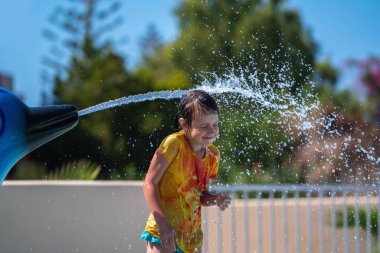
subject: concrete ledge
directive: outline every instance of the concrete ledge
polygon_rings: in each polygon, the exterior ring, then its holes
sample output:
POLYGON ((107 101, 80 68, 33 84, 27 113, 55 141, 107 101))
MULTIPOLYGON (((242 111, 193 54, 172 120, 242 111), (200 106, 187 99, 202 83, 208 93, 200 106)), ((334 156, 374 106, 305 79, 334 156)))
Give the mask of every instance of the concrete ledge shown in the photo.
POLYGON ((2 185, 5 186, 39 186, 43 185, 56 186, 133 186, 142 187, 143 183, 143 181, 108 181, 101 181, 71 180, 5 180, 2 185))
POLYGON ((45 181, 5 181, 0 188, 0 253, 7 253, 25 252, 54 253, 85 252, 91 253, 118 252, 146 252, 145 243, 138 237, 144 228, 149 212, 144 200, 141 181, 45 181))

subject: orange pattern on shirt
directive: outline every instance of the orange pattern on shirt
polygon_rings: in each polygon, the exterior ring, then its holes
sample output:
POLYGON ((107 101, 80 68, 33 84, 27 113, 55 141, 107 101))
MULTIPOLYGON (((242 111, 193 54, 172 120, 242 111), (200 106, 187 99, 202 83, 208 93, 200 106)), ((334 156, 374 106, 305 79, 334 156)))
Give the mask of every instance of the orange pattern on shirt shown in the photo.
MULTIPOLYGON (((205 190, 210 178, 215 178, 217 174, 219 162, 219 152, 213 144, 206 148, 206 154, 203 159, 198 157, 192 150, 190 145, 186 139, 183 131, 181 131, 170 135, 163 140, 156 152, 164 157, 169 165, 158 185, 158 191, 161 205, 166 215, 166 217, 178 236, 178 241, 177 246, 185 252, 194 252, 195 248, 201 248, 203 236, 201 229, 201 210, 200 195, 205 190)), ((155 237, 159 237, 158 227, 152 214, 150 214, 145 229, 155 237)))

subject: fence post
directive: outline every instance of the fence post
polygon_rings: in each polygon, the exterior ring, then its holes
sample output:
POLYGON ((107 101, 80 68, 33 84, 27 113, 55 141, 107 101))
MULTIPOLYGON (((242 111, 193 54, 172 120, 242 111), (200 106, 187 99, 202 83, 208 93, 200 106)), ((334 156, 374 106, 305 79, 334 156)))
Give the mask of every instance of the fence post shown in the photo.
POLYGON ((275 221, 274 204, 274 195, 275 189, 269 191, 270 205, 270 230, 271 248, 271 253, 275 253, 276 251, 276 239, 274 235, 275 235, 275 221))
POLYGON ((263 242, 262 231, 263 226, 262 223, 262 208, 261 204, 262 192, 258 192, 258 193, 256 197, 257 203, 257 214, 256 218, 257 222, 257 239, 256 243, 257 247, 257 253, 263 253, 262 242, 263 242))
POLYGON ((324 212, 323 199, 324 191, 322 190, 320 190, 318 195, 319 199, 319 248, 320 246, 319 251, 321 253, 325 253, 324 244, 324 212))
POLYGON ((306 194, 307 198, 307 218, 306 222, 307 228, 307 234, 306 238, 307 242, 307 247, 306 252, 310 252, 312 253, 312 237, 313 239, 312 227, 311 222, 312 224, 312 216, 311 197, 311 189, 309 189, 306 194))
POLYGON ((287 190, 282 192, 283 204, 283 241, 283 248, 282 252, 287 253, 288 251, 288 221, 287 204, 287 190))
POLYGON ((236 249, 236 228, 235 211, 235 201, 236 195, 235 193, 230 195, 232 195, 232 197, 230 211, 230 217, 231 235, 231 239, 232 241, 230 247, 231 245, 231 253, 233 252, 237 252, 236 249))
POLYGON ((335 253, 337 252, 337 246, 336 229, 336 203, 335 201, 336 193, 337 192, 333 191, 331 196, 332 200, 331 211, 332 229, 332 243, 331 241, 332 247, 332 252, 335 253))
POLYGON ((295 224, 295 245, 296 253, 300 253, 301 252, 300 249, 301 248, 300 243, 300 209, 299 202, 300 192, 297 190, 295 193, 295 200, 296 198, 295 205, 295 224))
POLYGON ((250 237, 249 232, 249 215, 248 196, 248 192, 246 191, 243 192, 244 206, 244 225, 244 252, 250 253, 250 245, 249 241, 250 237))

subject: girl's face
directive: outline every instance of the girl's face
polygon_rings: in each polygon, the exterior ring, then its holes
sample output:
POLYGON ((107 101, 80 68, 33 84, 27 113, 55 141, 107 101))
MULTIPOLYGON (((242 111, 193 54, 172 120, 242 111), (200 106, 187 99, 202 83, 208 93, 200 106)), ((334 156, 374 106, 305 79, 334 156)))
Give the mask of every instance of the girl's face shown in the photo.
POLYGON ((212 114, 204 114, 194 117, 192 121, 192 125, 190 127, 182 117, 179 120, 183 130, 184 130, 189 141, 194 151, 198 151, 203 148, 205 148, 213 143, 216 139, 219 133, 219 118, 218 114, 210 113, 212 114))

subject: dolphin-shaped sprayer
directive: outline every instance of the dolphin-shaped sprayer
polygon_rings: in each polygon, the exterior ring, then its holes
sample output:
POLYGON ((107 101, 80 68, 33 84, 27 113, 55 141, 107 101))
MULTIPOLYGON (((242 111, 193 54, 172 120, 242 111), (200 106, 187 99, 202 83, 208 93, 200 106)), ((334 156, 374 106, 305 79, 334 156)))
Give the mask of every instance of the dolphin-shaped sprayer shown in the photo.
POLYGON ((68 131, 75 127, 78 122, 78 113, 76 108, 71 105, 55 105, 39 107, 28 107, 15 95, 11 92, 5 89, 0 87, 0 186, 10 170, 15 164, 20 159, 33 150, 68 131))

